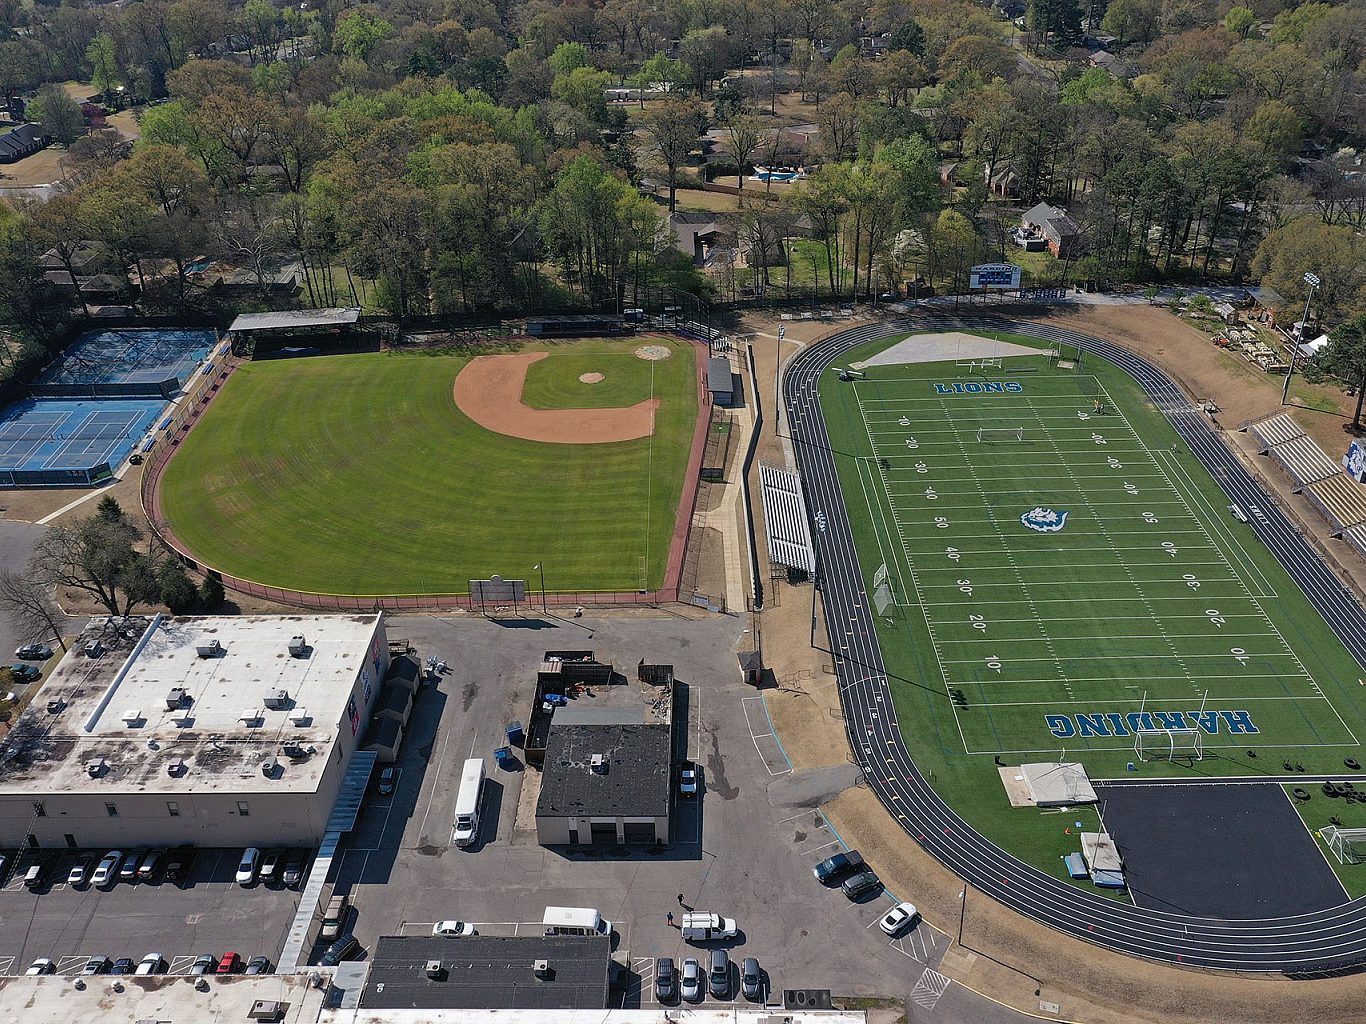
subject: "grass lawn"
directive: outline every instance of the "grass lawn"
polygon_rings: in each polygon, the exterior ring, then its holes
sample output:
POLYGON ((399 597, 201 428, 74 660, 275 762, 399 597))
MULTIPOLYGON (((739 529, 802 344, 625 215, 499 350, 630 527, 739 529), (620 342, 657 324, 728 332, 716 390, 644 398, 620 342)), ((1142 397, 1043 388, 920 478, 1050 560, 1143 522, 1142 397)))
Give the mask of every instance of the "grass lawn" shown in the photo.
MULTIPOLYGON (((1301 802, 1293 798, 1293 784, 1284 787, 1299 815, 1323 852, 1326 859, 1352 898, 1366 897, 1366 863, 1354 864, 1350 863, 1340 864, 1320 834, 1320 830, 1331 824, 1330 818, 1337 816, 1343 829, 1366 829, 1366 803, 1348 802, 1342 798, 1330 798, 1323 795, 1321 785, 1306 784, 1302 787, 1310 793, 1310 801, 1301 802)), ((1347 771, 1338 780, 1357 782, 1357 773, 1347 771)), ((1359 843, 1360 852, 1366 851, 1359 843)))
POLYGON ((548 590, 634 590, 641 586, 641 558, 647 559, 647 589, 661 585, 697 411, 693 352, 684 341, 636 338, 613 342, 531 345, 551 350, 537 387, 543 402, 565 395, 564 375, 576 384, 584 358, 606 373, 647 388, 651 364, 660 407, 653 439, 581 446, 532 442, 485 431, 456 409, 451 388, 467 355, 371 353, 262 361, 242 365, 172 459, 162 482, 163 509, 177 537, 203 562, 240 577, 303 591, 348 594, 465 593, 472 577, 530 578, 534 563, 544 562, 548 590), (650 364, 629 355, 643 340, 671 347, 672 358, 650 364))
MULTIPOLYGON (((1044 356, 1016 356, 999 369, 974 371, 948 363, 868 367, 868 380, 849 384, 825 374, 820 393, 845 495, 869 595, 878 566, 888 566, 893 603, 877 620, 899 722, 916 761, 964 818, 1020 857, 1062 878, 1059 855, 1078 849, 1075 821, 1092 828, 1094 813, 1009 810, 994 762, 1080 760, 1093 778, 1136 777, 1252 775, 1279 771, 1283 760, 1303 764, 1310 773, 1342 772, 1343 757, 1357 756, 1366 727, 1359 667, 1248 526, 1232 519, 1221 491, 1125 373, 1089 355, 1081 371, 1051 369, 1044 356), (1146 761, 1135 756, 1135 727, 1164 725, 1199 729, 1204 746, 1203 761, 1146 761), (1028 529, 1021 518, 1036 507, 1069 513, 1060 529, 1028 529), (1022 427, 1023 441, 978 442, 982 428, 1022 427), (954 382, 1010 384, 1014 391, 954 392, 954 382)), ((849 362, 867 358, 891 343, 884 338, 849 353, 849 362)), ((1036 348, 1037 338, 1002 338, 1036 348)))
POLYGON ((652 374, 662 373, 659 362, 643 360, 634 355, 632 347, 613 341, 586 340, 555 348, 551 357, 532 363, 528 369, 523 394, 525 404, 540 409, 614 408, 631 406, 652 398, 652 374), (603 374, 603 381, 590 384, 579 381, 581 375, 594 372, 603 374))

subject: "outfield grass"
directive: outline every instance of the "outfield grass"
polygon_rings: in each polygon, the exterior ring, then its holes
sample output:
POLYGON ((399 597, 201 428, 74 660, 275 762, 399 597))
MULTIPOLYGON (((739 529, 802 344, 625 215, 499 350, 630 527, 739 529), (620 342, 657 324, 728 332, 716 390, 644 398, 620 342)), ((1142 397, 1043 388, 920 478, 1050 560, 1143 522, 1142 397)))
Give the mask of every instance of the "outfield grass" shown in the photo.
MULTIPOLYGON (((693 352, 687 342, 635 338, 609 343, 592 359, 617 361, 612 348, 643 368, 646 385, 653 365, 655 394, 661 399, 654 438, 595 445, 543 444, 485 431, 462 414, 453 403, 452 384, 467 355, 371 353, 253 362, 239 368, 172 460, 162 481, 162 507, 178 539, 203 562, 246 579, 304 591, 349 594, 465 593, 472 577, 537 578, 531 566, 542 561, 549 590, 638 590, 645 557, 648 590, 662 583, 697 410, 693 352), (642 342, 668 345, 673 357, 650 365, 628 354, 642 342)), ((548 383, 554 385, 557 363, 579 365, 575 345, 529 346, 550 349, 548 383)))
MULTIPOLYGON (((949 363, 870 367, 863 383, 822 379, 821 396, 837 464, 869 595, 877 566, 887 564, 894 602, 877 625, 901 727, 916 761, 962 817, 1024 859, 1061 877, 1060 855, 1078 849, 1075 822, 1093 827, 1094 813, 1009 810, 994 762, 1081 760, 1093 777, 1146 777, 1280 774, 1283 760, 1304 765, 1308 772, 1338 772, 1366 734, 1360 669, 1250 528, 1228 516, 1226 498, 1128 376, 1109 364, 1088 356, 1082 373, 1051 369, 1043 356, 1011 358, 989 378, 949 363), (1163 712, 1203 731, 1203 761, 1143 761, 1135 756, 1130 714, 1163 712), (939 394, 934 384, 989 380, 1019 384, 1016 393, 939 394), (1070 513, 1061 531, 1040 533, 1023 526, 1021 516, 1038 506, 1070 513), (978 427, 1023 427, 1025 442, 979 443, 978 427), (1259 732, 1237 732, 1243 711, 1259 732)), ((849 353, 850 363, 865 359, 897 339, 882 339, 849 353)), ((1003 337, 1037 349, 1038 339, 1003 337)))

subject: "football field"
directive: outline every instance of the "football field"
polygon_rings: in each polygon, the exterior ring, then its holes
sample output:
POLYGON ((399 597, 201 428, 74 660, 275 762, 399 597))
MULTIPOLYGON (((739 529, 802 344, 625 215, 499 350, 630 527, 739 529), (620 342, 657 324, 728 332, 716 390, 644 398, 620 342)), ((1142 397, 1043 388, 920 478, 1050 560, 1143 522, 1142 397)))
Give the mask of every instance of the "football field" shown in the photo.
MULTIPOLYGON (((820 390, 833 446, 851 457, 837 460, 863 568, 867 599, 875 605, 900 723, 916 758, 951 763, 968 755, 1003 755, 1017 761, 1083 757, 1094 775, 1121 773, 1127 762, 1174 751, 1179 759, 1152 765, 1159 772, 1202 763, 1201 774, 1241 774, 1253 768, 1246 749, 1259 748, 1267 770, 1313 758, 1328 769, 1360 745, 1360 669, 1246 524, 1233 517, 1218 488, 1129 378, 1097 358, 1078 365, 1042 354, 969 365, 953 361, 869 366, 866 379, 841 381, 828 374, 820 390)), ((856 360, 889 346, 885 338, 850 356, 856 360)))

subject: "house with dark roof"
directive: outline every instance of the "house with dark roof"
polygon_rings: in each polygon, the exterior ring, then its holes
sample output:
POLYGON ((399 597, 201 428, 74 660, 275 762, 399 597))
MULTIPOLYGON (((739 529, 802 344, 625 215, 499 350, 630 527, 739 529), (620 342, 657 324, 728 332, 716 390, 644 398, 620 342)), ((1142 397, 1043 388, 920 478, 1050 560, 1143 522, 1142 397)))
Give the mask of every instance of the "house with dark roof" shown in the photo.
POLYGON ((639 710, 602 708, 606 715, 563 721, 559 712, 550 728, 535 816, 538 841, 543 845, 610 845, 667 843, 669 839, 672 763, 672 728, 667 724, 643 724, 639 710))
POLYGON ((1022 215, 1020 227, 1015 232, 1016 243, 1027 248, 1026 242, 1031 239, 1043 239, 1048 250, 1058 259, 1072 259, 1080 255, 1084 240, 1082 229, 1064 210, 1046 203, 1040 203, 1022 215))
POLYGON ((38 124, 24 124, 0 136, 0 164, 13 163, 45 148, 49 140, 38 124))
POLYGON ((474 935, 456 938, 444 936, 380 936, 369 963, 358 1006, 363 1010, 604 1010, 608 1007, 611 959, 609 936, 545 936, 540 934, 512 936, 474 935))

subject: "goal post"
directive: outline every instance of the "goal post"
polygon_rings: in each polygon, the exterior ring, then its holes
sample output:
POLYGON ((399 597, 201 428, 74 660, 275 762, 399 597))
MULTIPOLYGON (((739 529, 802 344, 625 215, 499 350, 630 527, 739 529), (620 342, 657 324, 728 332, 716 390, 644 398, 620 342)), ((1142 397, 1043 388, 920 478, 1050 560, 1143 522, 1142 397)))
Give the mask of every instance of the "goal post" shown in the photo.
POLYGON ((1023 427, 1012 427, 1008 428, 978 428, 976 438, 979 443, 1020 442, 1024 441, 1023 427))
POLYGON ((1135 754, 1139 760, 1147 761, 1183 759, 1193 761, 1203 760, 1203 731, 1197 728, 1140 728, 1135 730, 1135 754))
POLYGON ((1342 828, 1330 825, 1323 828, 1319 833, 1340 864, 1359 864, 1366 860, 1366 828, 1342 828))

